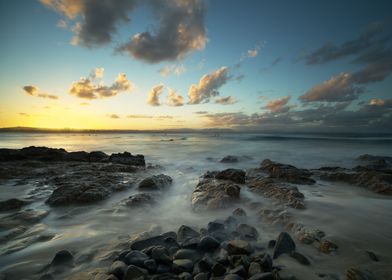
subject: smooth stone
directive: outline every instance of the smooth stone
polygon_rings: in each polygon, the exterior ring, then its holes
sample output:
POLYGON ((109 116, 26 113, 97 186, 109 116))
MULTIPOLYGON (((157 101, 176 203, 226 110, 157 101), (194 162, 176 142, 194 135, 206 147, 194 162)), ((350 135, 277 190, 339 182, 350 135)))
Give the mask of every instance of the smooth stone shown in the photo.
POLYGON ((179 229, 178 228, 177 237, 178 241, 180 241, 181 242, 192 238, 199 237, 200 235, 197 231, 190 227, 185 225, 181 225, 179 229))
POLYGON ((307 257, 300 253, 296 251, 292 251, 290 254, 291 257, 295 259, 301 264, 306 265, 310 265, 310 262, 307 257))
POLYGON ((247 277, 247 273, 245 267, 243 265, 239 265, 234 268, 230 270, 229 271, 230 274, 240 275, 238 276, 245 278, 247 277))
POLYGON ((260 264, 256 262, 251 262, 248 269, 248 276, 250 277, 257 274, 262 272, 262 270, 260 264))
POLYGON ((248 269, 251 261, 250 257, 246 255, 232 255, 228 257, 230 263, 233 267, 237 267, 238 266, 243 265, 245 269, 248 269))
POLYGON ((174 274, 169 272, 165 272, 167 273, 153 275, 151 278, 148 279, 152 280, 175 280, 180 279, 174 274))
POLYGON ((151 252, 151 256, 156 262, 164 264, 171 264, 172 260, 169 256, 169 252, 165 247, 161 246, 156 246, 158 247, 154 247, 151 252))
POLYGON ((250 280, 274 280, 273 274, 271 272, 267 272, 265 273, 260 273, 253 276, 247 279, 250 280))
POLYGON ((236 229, 236 230, 240 235, 241 239, 252 241, 258 240, 257 239, 259 235, 257 229, 249 225, 245 224, 240 224, 236 229))
POLYGON ((51 263, 52 266, 73 266, 74 258, 72 254, 72 253, 67 250, 62 250, 58 252, 57 252, 51 263))
POLYGON ((271 272, 272 270, 273 265, 273 261, 270 255, 268 254, 266 254, 262 259, 260 264, 263 271, 266 272, 271 272))
POLYGON ((195 275, 193 279, 196 280, 209 280, 209 273, 197 273, 199 274, 195 275))
POLYGON ((148 271, 144 269, 134 265, 129 265, 125 274, 125 276, 123 280, 133 280, 140 279, 141 277, 143 280, 148 273, 148 271))
POLYGON ((270 240, 268 243, 267 247, 271 249, 272 248, 274 248, 276 244, 276 240, 270 240))
POLYGON ((173 261, 173 266, 172 264, 173 271, 178 272, 176 273, 187 272, 191 272, 193 269, 193 261, 189 259, 177 259, 173 261))
POLYGON ((166 265, 160 264, 159 264, 156 270, 156 273, 160 274, 167 273, 171 271, 171 267, 166 265))
POLYGON ((113 262, 109 270, 109 274, 114 274, 117 278, 122 279, 124 276, 127 270, 127 266, 124 262, 120 261, 117 261, 113 262))
POLYGON ((212 268, 212 272, 213 276, 218 277, 219 277, 225 274, 226 273, 226 269, 222 264, 218 263, 214 264, 212 268))
POLYGON ((371 260, 377 262, 379 261, 379 259, 375 253, 370 251, 366 251, 366 252, 371 260))
POLYGON ((180 280, 192 280, 193 278, 191 273, 187 272, 183 272, 178 275, 178 276, 180 280))
POLYGON ((252 253, 253 252, 253 248, 251 246, 249 242, 242 240, 232 240, 228 242, 227 246, 227 250, 230 256, 231 255, 239 255, 243 254, 248 255, 252 253))
POLYGON ((275 259, 281 255, 281 254, 288 253, 288 254, 295 250, 296 248, 296 246, 293 240, 290 235, 286 232, 281 232, 278 238, 275 246, 273 255, 273 259, 275 259))
POLYGON ((237 208, 232 212, 233 216, 240 217, 246 217, 247 215, 244 209, 240 208, 237 208))
POLYGON ((137 241, 136 241, 131 244, 131 248, 134 250, 141 250, 154 246, 163 246, 167 248, 174 247, 179 247, 179 245, 176 240, 176 233, 174 232, 168 232, 161 235, 156 236, 137 241))
POLYGON ((209 234, 210 233, 217 231, 224 231, 225 229, 225 225, 222 223, 214 221, 215 222, 209 222, 207 226, 207 230, 209 234))
POLYGON ((236 274, 229 274, 225 275, 225 276, 223 280, 241 280, 245 279, 236 274))
POLYGON ((148 269, 148 271, 154 273, 157 269, 157 265, 155 260, 153 259, 149 259, 145 261, 144 262, 144 267, 148 269))
POLYGON ((139 251, 135 251, 135 250, 130 252, 125 256, 125 260, 128 265, 133 265, 138 266, 140 267, 144 265, 144 261, 148 260, 150 258, 144 253, 139 251))
POLYGON ((173 257, 175 260, 178 259, 189 259, 195 261, 199 258, 199 254, 197 251, 189 249, 180 249, 175 253, 173 257))
POLYGON ((181 243, 182 248, 189 249, 197 249, 199 247, 200 239, 199 237, 196 237, 188 239, 181 243))
POLYGON ((220 246, 220 242, 214 238, 210 236, 204 236, 200 241, 199 245, 199 249, 205 251, 212 251, 219 247, 220 246))

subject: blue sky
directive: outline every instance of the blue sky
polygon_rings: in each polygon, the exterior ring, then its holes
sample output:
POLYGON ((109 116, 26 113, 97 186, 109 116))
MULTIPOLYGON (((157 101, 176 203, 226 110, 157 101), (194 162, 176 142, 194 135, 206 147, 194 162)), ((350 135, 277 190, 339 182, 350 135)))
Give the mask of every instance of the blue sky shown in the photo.
POLYGON ((191 0, 183 7, 180 0, 169 0, 160 2, 131 0, 107 1, 104 17, 95 1, 75 0, 78 6, 74 15, 68 15, 73 5, 70 0, 42 0, 0 1, 0 34, 3 39, 0 48, 0 97, 0 126, 20 126, 92 128, 147 129, 192 127, 196 128, 215 127, 269 131, 347 131, 391 131, 392 90, 391 33, 390 1, 277 1, 191 0), (101 36, 105 28, 98 25, 107 18, 117 18, 113 28, 109 30, 110 40, 105 43, 92 41, 101 36), (135 34, 149 31, 153 38, 149 49, 129 41, 135 34), (71 87, 83 77, 94 84, 93 94, 86 98, 86 89, 80 86, 71 93, 71 87), (365 77, 359 72, 369 66, 382 77, 365 77), (125 73, 127 80, 120 88, 113 87, 119 73, 125 73), (94 80, 90 75, 96 68, 104 68, 104 76, 94 80), (176 91, 176 103, 167 104, 169 88, 176 91), (192 84, 196 85, 197 100, 192 101, 188 95, 192 84), (180 38, 176 29, 161 26, 184 26, 184 38, 180 38), (178 39, 184 46, 175 51, 170 38, 178 39), (162 92, 151 92, 158 85, 163 85, 162 92), (343 44, 355 40, 355 48, 343 44), (117 51, 121 45, 126 45, 128 51, 117 51), (315 63, 309 61, 312 56, 322 60, 315 63), (72 37, 78 37, 79 43, 71 44, 72 37), (151 53, 158 50, 160 56, 152 58, 151 53), (172 69, 166 75, 162 75, 162 69, 172 69), (74 27, 78 22, 82 26, 79 32, 74 27), (131 20, 127 22, 120 18, 125 15, 131 20), (361 59, 366 53, 371 59, 361 59), (185 15, 186 11, 192 11, 191 16, 185 15), (58 27, 61 20, 66 26, 58 27), (126 7, 121 11, 120 2, 126 7), (226 70, 218 73, 223 66, 226 70))

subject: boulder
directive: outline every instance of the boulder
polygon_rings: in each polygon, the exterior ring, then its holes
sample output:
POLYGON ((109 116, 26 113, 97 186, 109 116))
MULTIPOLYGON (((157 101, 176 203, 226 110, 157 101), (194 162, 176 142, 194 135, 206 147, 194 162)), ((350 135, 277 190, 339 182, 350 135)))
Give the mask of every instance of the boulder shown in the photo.
POLYGON ((215 176, 216 179, 227 180, 233 181, 235 183, 244 184, 245 182, 245 171, 244 171, 240 169, 225 169, 225 170, 218 172, 215 176))
POLYGON ((190 227, 185 225, 181 225, 178 230, 177 233, 177 237, 179 242, 183 242, 190 239, 200 237, 200 233, 190 227))
POLYGON ((296 247, 295 243, 292 239, 290 235, 286 232, 281 232, 278 238, 274 249, 273 258, 275 259, 280 256, 280 255, 285 253, 289 254, 294 251, 295 251, 296 247))
POLYGON ((113 274, 114 275, 119 279, 123 279, 124 276, 127 270, 127 266, 124 262, 120 261, 116 261, 114 262, 113 262, 109 270, 109 274, 113 274))
POLYGON ((238 234, 240 238, 240 239, 250 241, 255 241, 257 240, 259 235, 257 229, 249 225, 245 224, 241 224, 237 226, 236 231, 238 234))
POLYGON ((248 242, 244 240, 232 240, 228 242, 227 246, 227 250, 230 256, 231 255, 248 255, 252 253, 253 251, 253 249, 249 242, 248 242))
POLYGON ((115 163, 125 164, 127 165, 140 166, 145 167, 145 161, 144 156, 139 154, 137 155, 132 155, 132 154, 128 152, 125 152, 121 153, 114 153, 109 157, 109 161, 115 163))
POLYGON ((157 202, 155 200, 150 194, 144 193, 138 193, 128 197, 128 198, 122 201, 121 204, 125 205, 129 207, 135 207, 146 206, 150 207, 157 202))
POLYGON ((148 190, 146 191, 153 190, 160 190, 164 189, 172 184, 172 178, 169 176, 162 174, 158 174, 160 175, 155 175, 147 178, 140 182, 138 188, 141 190, 148 190))
POLYGON ((177 274, 184 272, 192 272, 193 268, 193 261, 188 259, 175 259, 173 262, 172 268, 174 272, 179 273, 177 274))
POLYGON ((16 210, 28 204, 30 202, 21 200, 14 198, 3 201, 0 201, 0 211, 5 211, 16 210))
POLYGON ((72 254, 72 253, 67 250, 62 250, 58 252, 57 252, 51 262, 51 266, 61 266, 72 267, 74 264, 74 258, 72 254))
POLYGON ((167 248, 163 246, 156 246, 152 248, 151 253, 151 257, 158 263, 169 265, 171 264, 172 260, 169 256, 170 254, 167 248))
POLYGON ((206 237, 201 238, 199 245, 199 249, 206 252, 215 250, 217 248, 220 246, 220 242, 213 237, 209 236, 204 236, 206 237))
POLYGON ((124 276, 123 280, 135 280, 146 279, 144 278, 148 275, 148 271, 144 269, 134 265, 129 265, 125 274, 125 278, 124 276))
POLYGON ((268 173, 271 178, 275 178, 286 182, 298 184, 313 184, 316 182, 309 177, 313 174, 309 171, 304 169, 299 169, 291 165, 283 164, 272 161, 266 158, 260 165, 260 169, 268 173))

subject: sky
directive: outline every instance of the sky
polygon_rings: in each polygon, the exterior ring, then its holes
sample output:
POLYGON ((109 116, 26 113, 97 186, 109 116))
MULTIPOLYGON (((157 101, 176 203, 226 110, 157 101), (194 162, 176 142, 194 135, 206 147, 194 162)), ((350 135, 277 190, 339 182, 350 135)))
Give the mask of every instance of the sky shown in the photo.
POLYGON ((339 1, 179 0, 2 0, 0 6, 0 127, 13 127, 17 126, 49 128, 102 129, 136 129, 227 128, 243 131, 278 132, 392 132, 392 1, 339 1))

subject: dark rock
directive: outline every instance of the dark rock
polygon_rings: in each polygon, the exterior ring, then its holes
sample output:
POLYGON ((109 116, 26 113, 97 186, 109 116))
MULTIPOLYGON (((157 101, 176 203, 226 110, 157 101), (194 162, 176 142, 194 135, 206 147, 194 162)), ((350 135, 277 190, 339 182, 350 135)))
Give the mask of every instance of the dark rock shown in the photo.
POLYGON ((182 242, 192 238, 195 238, 200 237, 200 234, 195 230, 190 227, 185 225, 181 225, 178 230, 177 233, 177 235, 178 241, 182 242))
POLYGON ((319 251, 324 253, 327 254, 331 253, 332 252, 337 250, 338 249, 338 245, 333 242, 329 240, 323 240, 322 242, 321 240, 319 247, 319 251))
POLYGON ((214 238, 210 236, 204 236, 200 241, 199 245, 199 249, 205 251, 212 251, 219 247, 220 246, 220 242, 214 238))
POLYGON ((145 167, 145 160, 143 155, 137 155, 135 156, 128 152, 123 152, 125 153, 120 153, 114 154, 114 153, 109 157, 109 161, 115 163, 117 163, 129 165, 140 166, 145 167))
POLYGON ((156 262, 164 264, 169 265, 171 264, 172 260, 169 256, 169 252, 167 248, 163 246, 157 246, 153 248, 151 252, 151 256, 156 262))
POLYGON ((313 174, 309 171, 304 169, 299 169, 291 165, 283 164, 279 163, 266 159, 261 164, 260 168, 269 174, 271 178, 275 178, 286 182, 298 184, 313 184, 316 182, 309 177, 313 174))
POLYGON ((118 280, 120 279, 113 274, 109 274, 107 278, 104 279, 107 280, 118 280))
POLYGON ((162 174, 158 174, 160 175, 155 175, 147 178, 140 182, 138 188, 142 190, 160 190, 164 189, 172 184, 172 178, 169 176, 162 174))
POLYGON ((278 238, 274 249, 273 258, 275 259, 282 254, 287 253, 289 254, 296 249, 296 246, 294 242, 289 234, 285 232, 281 232, 278 238))
POLYGON ((378 262, 379 260, 379 259, 375 253, 370 251, 366 251, 367 254, 372 261, 378 262))
POLYGON ((73 161, 88 162, 89 160, 89 154, 87 152, 83 151, 78 151, 76 152, 71 152, 67 153, 65 159, 68 161, 73 161))
POLYGON ((148 275, 148 271, 144 269, 134 265, 129 265, 125 274, 124 280, 134 280, 139 279, 137 280, 144 279, 148 275))
POLYGON ((154 246, 163 246, 167 248, 168 249, 172 247, 179 247, 179 245, 174 237, 175 235, 174 231, 169 233, 163 234, 161 235, 148 238, 141 240, 136 241, 131 244, 131 249, 136 250, 140 250, 138 251, 154 246))
POLYGON ((209 280, 209 273, 197 273, 199 274, 195 275, 193 279, 196 280, 209 280))
POLYGON ((230 181, 221 181, 213 179, 201 179, 192 194, 192 201, 191 201, 193 209, 197 211, 206 210, 212 210, 225 208, 229 207, 232 203, 237 202, 240 196, 240 187, 232 182, 230 181))
POLYGON ((225 276, 223 280, 241 280, 245 279, 236 274, 229 274, 225 275, 225 276))
POLYGON ((167 273, 171 271, 171 267, 167 265, 159 264, 156 270, 156 273, 160 274, 167 273))
POLYGON ((224 264, 228 263, 227 262, 228 257, 228 253, 225 249, 221 247, 219 251, 215 253, 214 259, 218 262, 224 264))
POLYGON ((265 273, 261 273, 251 276, 253 277, 247 278, 250 280, 274 280, 274 277, 272 273, 271 272, 267 272, 265 273))
POLYGON ((214 259, 207 255, 206 255, 196 264, 198 268, 198 272, 211 272, 212 268, 215 263, 214 259))
POLYGON ((273 261, 270 255, 269 254, 265 254, 260 263, 261 267, 263 272, 271 272, 272 270, 273 265, 273 261))
POLYGON ((175 259, 173 262, 172 268, 174 272, 178 273, 185 272, 192 272, 193 268, 193 261, 189 259, 175 259))
POLYGON ((189 259, 195 262, 199 259, 200 259, 200 255, 199 254, 196 250, 186 249, 180 249, 174 254, 173 259, 189 259))
POLYGON ((138 193, 128 197, 128 198, 122 201, 121 203, 129 207, 135 207, 146 206, 150 207, 156 203, 155 199, 150 194, 144 193, 138 193))
POLYGON ((65 266, 72 267, 74 263, 74 258, 72 254, 72 253, 67 250, 62 250, 58 252, 57 252, 51 263, 51 266, 65 266))
POLYGON ((212 266, 212 272, 213 276, 218 277, 224 275, 226 273, 226 269, 222 264, 218 263, 217 263, 212 266))
POLYGON ((180 280, 193 280, 192 274, 191 274, 188 272, 183 272, 178 275, 179 279, 180 280))
POLYGON ((257 230, 253 227, 246 224, 240 224, 236 229, 236 230, 239 234, 240 239, 245 240, 251 241, 255 241, 257 240, 259 235, 257 230))
POLYGON ((92 162, 105 162, 109 161, 109 155, 108 155, 101 151, 93 151, 89 153, 89 161, 92 162))
POLYGON ((245 171, 244 171, 240 169, 227 169, 217 173, 215 176, 216 179, 224 180, 228 180, 232 181, 236 183, 243 184, 245 183, 245 171))
POLYGON ((233 211, 232 215, 233 213, 233 216, 238 217, 246 217, 247 215, 245 211, 246 210, 244 210, 241 208, 237 208, 233 211))
POLYGON ((276 244, 276 240, 270 240, 268 243, 268 248, 274 248, 276 244))
POLYGON ((300 263, 304 265, 310 265, 310 262, 307 257, 306 257, 302 254, 298 252, 294 251, 293 250, 290 254, 291 257, 295 259, 300 263))
POLYGON ((248 276, 250 277, 259 273, 263 272, 259 263, 255 262, 251 262, 248 269, 248 276))
POLYGON ((248 242, 244 240, 232 240, 228 242, 227 246, 227 250, 230 256, 231 255, 240 255, 244 254, 247 255, 252 253, 253 251, 253 249, 249 243, 250 242, 248 242))
POLYGON ((37 147, 32 146, 24 148, 19 150, 17 149, 0 149, 0 161, 8 161, 25 160, 48 161, 62 161, 65 159, 67 152, 63 149, 56 149, 44 147, 37 147))
POLYGON ((239 158, 237 156, 229 155, 227 156, 226 156, 219 161, 222 163, 235 163, 239 162, 239 158))
POLYGON ((126 264, 131 265, 133 265, 141 267, 143 266, 145 261, 149 259, 149 257, 144 253, 139 251, 133 250, 135 251, 131 251, 125 256, 125 260, 126 264))
POLYGON ((187 249, 195 249, 199 248, 200 238, 198 237, 193 237, 195 238, 191 238, 186 240, 181 243, 182 248, 187 249))
POLYGON ((209 222, 207 226, 207 231, 208 233, 212 233, 218 231, 223 231, 225 230, 225 226, 224 224, 220 222, 215 221, 213 222, 209 222))
POLYGON ((28 204, 29 202, 21 200, 14 198, 3 201, 0 201, 0 211, 5 211, 16 210, 28 204))
POLYGON ((113 262, 109 270, 109 274, 114 274, 117 278, 121 279, 124 277, 127 270, 127 266, 124 262, 120 261, 117 261, 113 262))
POLYGON ((234 268, 230 270, 229 271, 230 274, 233 274, 238 275, 243 278, 247 278, 247 272, 244 266, 243 265, 239 265, 234 268))
MULTIPOLYGON (((42 275, 39 279, 40 280, 52 280, 56 279, 51 275, 53 274, 46 274, 42 275)), ((1 274, 0 276, 0 280, 7 280, 7 279, 4 275, 4 278, 1 277, 1 274)))
POLYGON ((175 274, 168 272, 165 273, 153 275, 150 279, 153 280, 175 280, 180 279, 175 274))
POLYGON ((153 259, 149 259, 145 261, 144 260, 144 264, 143 266, 148 269, 148 271, 152 273, 156 272, 157 268, 157 265, 155 260, 153 259))
POLYGON ((242 265, 247 270, 249 267, 251 260, 251 259, 249 256, 245 255, 231 255, 228 257, 229 263, 230 263, 232 267, 237 267, 242 265))
POLYGON ((350 268, 349 268, 346 273, 346 279, 349 280, 377 280, 380 278, 378 278, 371 272, 365 269, 358 268, 354 267, 350 268))

